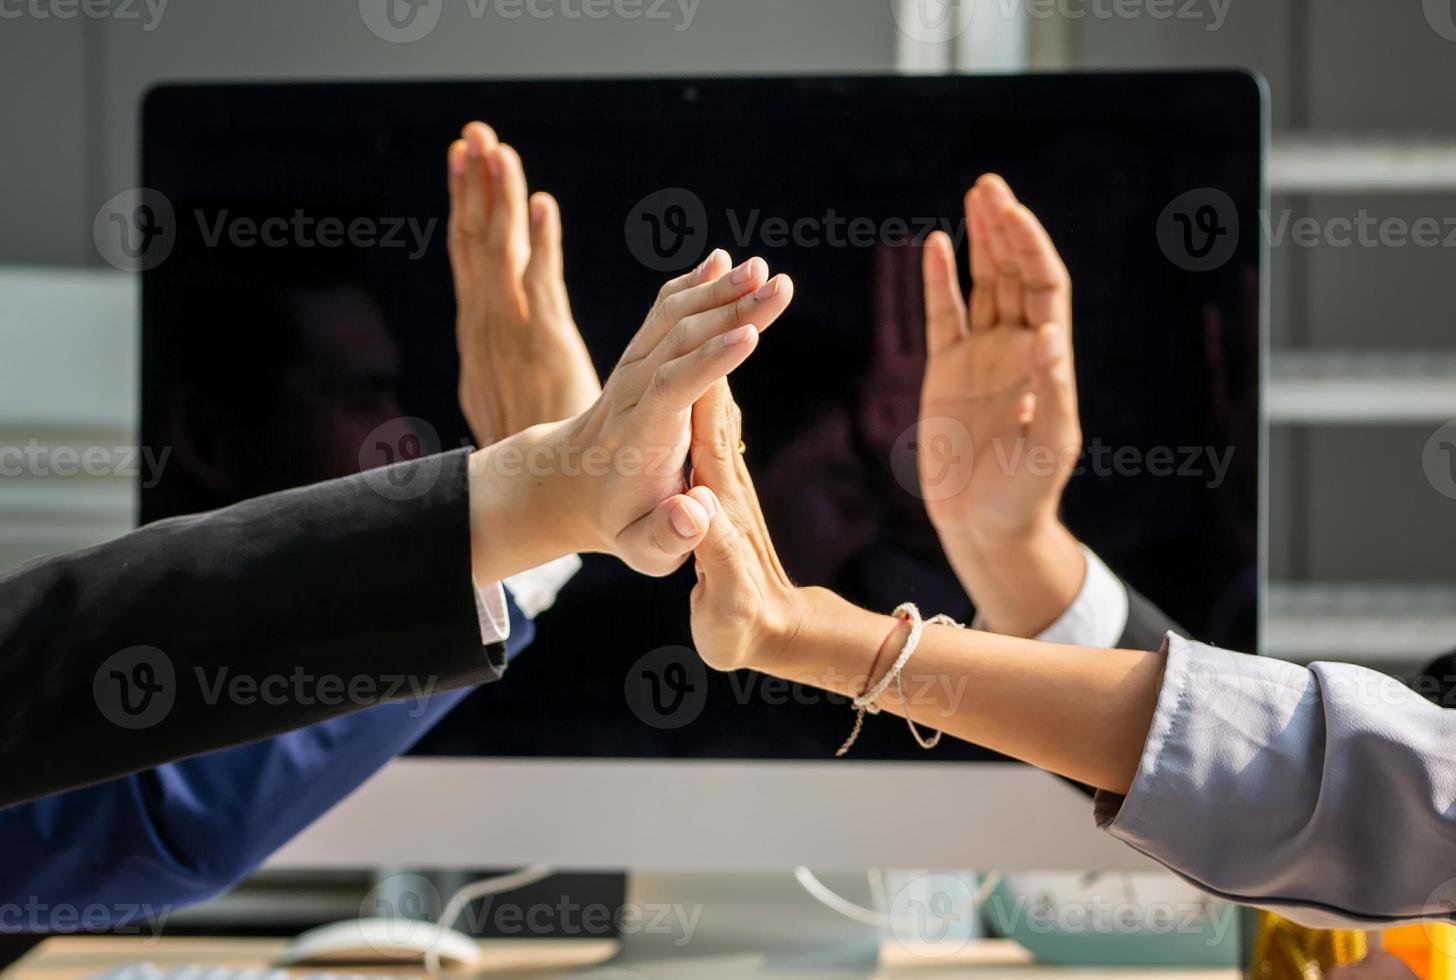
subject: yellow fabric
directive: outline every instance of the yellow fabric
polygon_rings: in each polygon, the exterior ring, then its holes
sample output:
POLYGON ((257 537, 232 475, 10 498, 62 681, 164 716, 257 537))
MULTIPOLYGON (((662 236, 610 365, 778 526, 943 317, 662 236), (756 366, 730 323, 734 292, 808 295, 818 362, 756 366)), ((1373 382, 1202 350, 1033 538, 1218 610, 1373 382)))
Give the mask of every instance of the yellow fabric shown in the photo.
POLYGON ((1365 932, 1353 930, 1317 930, 1303 927, 1270 913, 1260 913, 1258 933, 1251 968, 1251 980, 1318 980, 1332 967, 1359 962, 1369 953, 1369 942, 1365 932))

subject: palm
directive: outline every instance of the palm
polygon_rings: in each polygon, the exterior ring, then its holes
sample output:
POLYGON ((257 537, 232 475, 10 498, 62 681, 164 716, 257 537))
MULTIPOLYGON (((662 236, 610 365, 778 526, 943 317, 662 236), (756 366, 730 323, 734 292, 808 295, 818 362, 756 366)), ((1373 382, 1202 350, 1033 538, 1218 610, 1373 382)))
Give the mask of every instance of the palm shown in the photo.
POLYGON ((1034 336, 1030 331, 1013 327, 998 327, 967 336, 928 358, 921 404, 920 472, 928 508, 936 525, 953 528, 972 520, 1012 526, 1022 522, 1028 509, 1040 504, 1050 489, 1028 471, 1030 388, 1030 369, 1034 336))

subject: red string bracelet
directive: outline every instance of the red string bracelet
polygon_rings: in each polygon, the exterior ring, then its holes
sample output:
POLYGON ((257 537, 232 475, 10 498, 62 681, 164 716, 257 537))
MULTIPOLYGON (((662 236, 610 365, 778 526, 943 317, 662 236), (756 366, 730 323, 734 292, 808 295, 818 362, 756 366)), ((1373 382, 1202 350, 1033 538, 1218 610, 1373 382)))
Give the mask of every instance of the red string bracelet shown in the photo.
MULTIPOLYGON (((879 647, 871 664, 864 684, 861 688, 858 697, 863 698, 868 692, 874 681, 876 669, 899 630, 900 625, 909 619, 903 615, 897 615, 890 631, 879 647)), ((843 757, 857 740, 861 732, 867 707, 856 707, 856 718, 851 733, 843 744, 836 752, 836 757, 843 757)))

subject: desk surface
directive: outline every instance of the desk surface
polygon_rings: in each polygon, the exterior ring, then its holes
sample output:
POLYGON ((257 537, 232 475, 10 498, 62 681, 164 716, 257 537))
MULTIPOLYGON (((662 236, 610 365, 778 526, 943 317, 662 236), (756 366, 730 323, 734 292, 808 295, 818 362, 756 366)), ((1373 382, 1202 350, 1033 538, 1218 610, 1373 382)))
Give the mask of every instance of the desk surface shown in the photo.
MULTIPOLYGON (((694 980, 698 977, 715 980, 772 975, 777 980, 787 980, 800 974, 766 966, 759 954, 649 957, 640 961, 630 953, 608 964, 620 947, 615 941, 582 941, 504 940, 484 944, 491 964, 481 976, 583 977, 694 980)), ((82 980, 129 963, 143 961, 165 966, 193 965, 253 969, 265 968, 287 947, 284 941, 267 939, 218 939, 166 938, 159 940, 105 937, 49 939, 0 975, 5 980, 82 980)), ((893 943, 884 946, 878 971, 817 971, 801 974, 821 980, 861 978, 877 980, 966 977, 978 980, 1038 980, 1042 977, 1074 977, 1080 980, 1127 977, 1143 980, 1238 980, 1237 970, 1121 970, 1053 967, 1035 964, 1024 950, 1009 941, 988 940, 974 943, 952 957, 942 959, 920 956, 893 943)), ((423 971, 340 968, 334 972, 351 977, 420 977, 423 971)), ((321 972, 315 969, 294 973, 300 978, 321 972)))

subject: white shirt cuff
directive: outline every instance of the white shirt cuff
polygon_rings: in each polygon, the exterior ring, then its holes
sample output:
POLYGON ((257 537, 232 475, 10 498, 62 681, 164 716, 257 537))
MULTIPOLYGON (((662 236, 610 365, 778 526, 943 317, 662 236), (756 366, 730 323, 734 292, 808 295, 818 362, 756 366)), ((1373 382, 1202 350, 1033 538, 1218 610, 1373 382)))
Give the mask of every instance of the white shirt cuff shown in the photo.
POLYGON ((1081 591, 1060 618, 1035 639, 1044 642, 1107 649, 1116 648, 1127 627, 1129 612, 1129 600, 1126 586, 1101 560, 1098 556, 1084 545, 1079 545, 1086 559, 1087 568, 1081 591))
POLYGON ((517 605, 526 616, 533 619, 553 605, 560 591, 581 568, 580 557, 570 554, 509 578, 503 583, 497 582, 483 588, 472 579, 483 646, 506 642, 510 635, 510 618, 504 588, 509 589, 517 605))
POLYGON ((504 583, 517 605, 528 618, 534 619, 553 605, 560 591, 583 566, 578 555, 567 555, 509 578, 504 583))
POLYGON ((504 643, 510 636, 510 625, 508 609, 502 584, 498 582, 482 587, 472 579, 476 600, 476 605, 480 628, 482 644, 488 646, 498 643, 504 643))

